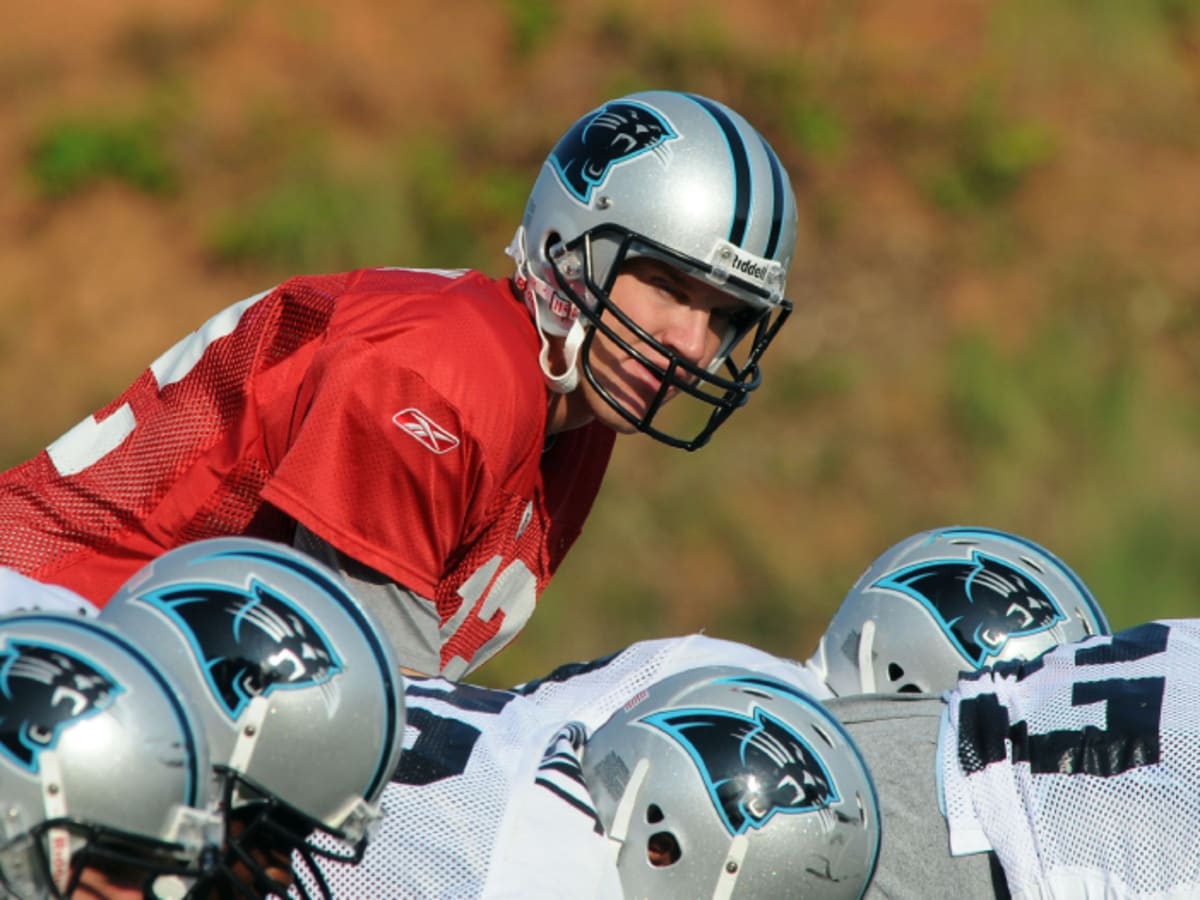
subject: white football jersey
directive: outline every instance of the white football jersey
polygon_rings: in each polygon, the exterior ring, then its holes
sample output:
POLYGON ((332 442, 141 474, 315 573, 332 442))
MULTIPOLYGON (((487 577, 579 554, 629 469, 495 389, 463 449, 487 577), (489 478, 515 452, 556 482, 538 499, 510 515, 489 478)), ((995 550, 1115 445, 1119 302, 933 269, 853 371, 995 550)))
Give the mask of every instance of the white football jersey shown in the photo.
POLYGON ((411 679, 406 690, 407 718, 404 753, 382 800, 384 818, 360 865, 321 863, 335 897, 407 898, 621 898, 615 847, 606 839, 581 776, 579 752, 587 736, 645 686, 678 672, 710 664, 750 668, 828 698, 828 690, 803 666, 739 644, 694 635, 639 643, 608 658, 562 667, 543 679, 506 692, 436 679, 411 679))
POLYGON ((1006 664, 962 681, 949 698, 939 749, 944 802, 954 854, 995 849, 1014 897, 1096 897, 1179 898, 1200 896, 1200 651, 1200 619, 1151 622, 1113 635, 1060 646, 1029 664, 1006 664))

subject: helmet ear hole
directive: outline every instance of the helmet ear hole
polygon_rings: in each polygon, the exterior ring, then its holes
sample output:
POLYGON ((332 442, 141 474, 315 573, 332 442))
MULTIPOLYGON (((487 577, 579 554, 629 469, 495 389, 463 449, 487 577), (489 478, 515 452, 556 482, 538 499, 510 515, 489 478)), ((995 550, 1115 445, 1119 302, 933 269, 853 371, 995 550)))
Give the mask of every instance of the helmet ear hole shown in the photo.
POLYGON ((656 804, 652 804, 647 807, 646 814, 646 823, 653 824, 660 822, 664 819, 664 815, 660 807, 656 804))
POLYGON ((898 693, 923 693, 922 688, 911 681, 901 684, 897 684, 907 676, 904 668, 897 663, 892 662, 888 664, 888 678, 892 685, 892 690, 898 693))
POLYGON ((663 831, 652 834, 647 840, 647 859, 653 867, 667 867, 675 864, 682 858, 682 852, 678 841, 672 833, 663 831))

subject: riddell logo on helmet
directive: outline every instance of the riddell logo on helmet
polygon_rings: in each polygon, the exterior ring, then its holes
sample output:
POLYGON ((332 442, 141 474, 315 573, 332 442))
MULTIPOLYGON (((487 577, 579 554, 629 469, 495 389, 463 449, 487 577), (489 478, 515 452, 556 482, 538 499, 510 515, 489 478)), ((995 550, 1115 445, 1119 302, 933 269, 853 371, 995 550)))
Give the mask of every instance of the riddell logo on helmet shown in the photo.
POLYGON ((760 263, 748 257, 735 256, 731 267, 735 270, 758 281, 764 281, 768 274, 769 268, 766 264, 760 263))

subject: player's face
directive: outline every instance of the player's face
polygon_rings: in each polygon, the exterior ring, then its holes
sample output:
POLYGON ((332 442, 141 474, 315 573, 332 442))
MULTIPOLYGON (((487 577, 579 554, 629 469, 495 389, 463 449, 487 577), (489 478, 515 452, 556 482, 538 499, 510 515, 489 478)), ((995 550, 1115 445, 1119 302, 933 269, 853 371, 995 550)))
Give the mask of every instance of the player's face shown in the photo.
MULTIPOLYGON (((745 308, 739 300, 660 261, 642 257, 628 261, 610 291, 610 300, 649 335, 681 358, 706 369, 715 358, 734 315, 745 308)), ((645 414, 662 384, 655 374, 604 334, 596 333, 590 352, 590 363, 598 382, 627 410, 639 418, 645 414)), ((636 428, 615 412, 585 378, 580 385, 596 418, 620 433, 632 433, 636 428)), ((655 364, 666 368, 667 361, 663 354, 625 328, 615 317, 608 318, 612 328, 627 344, 655 364)))

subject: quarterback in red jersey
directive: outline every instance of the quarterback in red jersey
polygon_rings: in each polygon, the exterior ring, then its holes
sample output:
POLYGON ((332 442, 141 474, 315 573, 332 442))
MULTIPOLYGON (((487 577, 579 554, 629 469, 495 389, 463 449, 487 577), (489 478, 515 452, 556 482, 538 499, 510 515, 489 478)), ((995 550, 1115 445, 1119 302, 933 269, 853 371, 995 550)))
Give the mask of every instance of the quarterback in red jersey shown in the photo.
POLYGON ((788 178, 774 150, 737 112, 701 96, 653 90, 612 100, 580 119, 558 142, 543 166, 512 244, 516 274, 499 280, 476 272, 381 268, 292 279, 224 310, 160 357, 121 396, 67 432, 36 457, 0 475, 0 565, 76 591, 99 604, 150 559, 178 545, 207 537, 244 534, 292 543, 343 571, 378 614, 401 659, 414 670, 458 679, 506 645, 527 621, 541 592, 582 528, 604 473, 615 433, 642 432, 673 446, 694 450, 760 385, 759 359, 792 308, 783 293, 796 234, 796 205, 788 178), (673 397, 703 413, 683 435, 659 414, 673 397))

